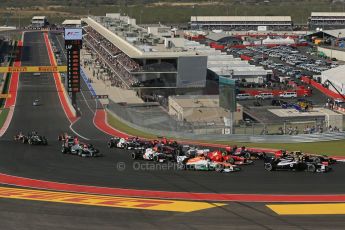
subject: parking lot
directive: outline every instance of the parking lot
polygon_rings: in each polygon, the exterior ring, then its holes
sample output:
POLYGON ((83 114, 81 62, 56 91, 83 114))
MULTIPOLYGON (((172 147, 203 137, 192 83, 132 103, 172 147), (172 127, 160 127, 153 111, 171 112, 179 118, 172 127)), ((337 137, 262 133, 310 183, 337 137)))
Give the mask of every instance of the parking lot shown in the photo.
POLYGON ((232 55, 237 56, 245 55, 251 58, 251 63, 256 65, 260 65, 267 69, 271 69, 274 73, 276 77, 275 80, 280 80, 285 77, 298 78, 305 75, 311 76, 317 74, 321 74, 321 72, 338 66, 338 62, 335 60, 331 61, 327 61, 324 59, 316 56, 316 53, 313 48, 309 46, 305 47, 277 46, 272 47, 260 46, 254 47, 249 47, 242 49, 230 49, 229 51, 232 55))
POLYGON ((278 109, 287 105, 291 107, 297 105, 302 100, 306 100, 314 107, 323 107, 327 101, 328 97, 319 91, 305 84, 299 80, 303 76, 313 76, 321 74, 321 72, 338 66, 338 62, 334 60, 332 61, 317 57, 316 53, 311 46, 303 47, 279 46, 270 47, 262 46, 250 47, 240 49, 231 49, 227 51, 236 57, 243 55, 250 57, 250 63, 256 65, 261 65, 267 70, 273 70, 274 76, 266 82, 258 83, 241 82, 238 84, 240 93, 250 93, 250 96, 242 95, 242 98, 238 98, 238 103, 244 106, 245 117, 253 122, 258 122, 264 124, 280 124, 286 122, 301 123, 306 123, 309 121, 325 120, 324 116, 317 115, 313 116, 292 116, 284 119, 270 112, 271 109, 278 109), (299 94, 291 94, 291 96, 284 97, 287 93, 282 93, 271 95, 262 95, 263 93, 256 95, 252 94, 250 90, 255 90, 258 92, 270 92, 284 90, 284 92, 295 91, 300 87, 304 87, 311 90, 311 94, 307 96, 299 94), (294 87, 290 86, 291 82, 296 85, 294 87))

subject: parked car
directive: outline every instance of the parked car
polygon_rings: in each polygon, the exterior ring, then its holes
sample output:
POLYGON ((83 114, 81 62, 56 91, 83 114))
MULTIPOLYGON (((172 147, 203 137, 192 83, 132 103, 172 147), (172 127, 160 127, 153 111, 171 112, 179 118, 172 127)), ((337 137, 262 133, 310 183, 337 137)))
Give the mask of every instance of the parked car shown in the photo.
POLYGON ((261 93, 257 95, 256 94, 255 98, 266 99, 273 99, 274 97, 275 96, 271 93, 261 93))
POLYGON ((285 92, 279 95, 280 98, 289 98, 293 99, 297 97, 297 93, 295 92, 285 92))
POLYGON ((241 94, 237 94, 236 97, 237 100, 242 100, 253 99, 254 97, 248 93, 245 93, 241 94))

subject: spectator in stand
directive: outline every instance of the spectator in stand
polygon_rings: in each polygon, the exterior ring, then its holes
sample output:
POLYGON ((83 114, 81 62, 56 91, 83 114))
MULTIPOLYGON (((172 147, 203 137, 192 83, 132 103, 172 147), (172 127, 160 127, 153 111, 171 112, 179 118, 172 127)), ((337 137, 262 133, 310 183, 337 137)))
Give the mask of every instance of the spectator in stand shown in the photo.
POLYGON ((84 29, 87 33, 84 38, 89 43, 86 45, 90 45, 90 49, 94 49, 97 53, 97 57, 96 61, 101 63, 102 66, 110 66, 112 70, 110 75, 110 81, 112 86, 127 88, 139 85, 140 83, 136 78, 132 76, 131 71, 136 71, 140 69, 140 65, 129 57, 113 44, 110 42, 96 31, 89 27, 85 27, 84 29))

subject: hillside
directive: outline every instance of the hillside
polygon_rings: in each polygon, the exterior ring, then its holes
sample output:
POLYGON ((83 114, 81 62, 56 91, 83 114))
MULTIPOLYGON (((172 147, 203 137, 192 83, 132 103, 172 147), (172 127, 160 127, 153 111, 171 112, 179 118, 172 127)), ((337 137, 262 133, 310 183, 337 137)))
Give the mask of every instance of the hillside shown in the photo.
POLYGON ((174 24, 187 23, 192 15, 260 15, 264 16, 283 15, 290 15, 296 24, 306 24, 307 19, 312 11, 345 11, 345 4, 343 0, 242 0, 212 0, 207 1, 199 0, 162 0, 158 1, 154 0, 32 0, 28 1, 16 0, 2 0, 0 7, 0 25, 6 24, 11 25, 27 24, 33 15, 47 15, 50 21, 59 23, 66 18, 79 18, 88 14, 99 15, 103 15, 107 12, 120 12, 136 18, 138 23, 170 23, 174 24))

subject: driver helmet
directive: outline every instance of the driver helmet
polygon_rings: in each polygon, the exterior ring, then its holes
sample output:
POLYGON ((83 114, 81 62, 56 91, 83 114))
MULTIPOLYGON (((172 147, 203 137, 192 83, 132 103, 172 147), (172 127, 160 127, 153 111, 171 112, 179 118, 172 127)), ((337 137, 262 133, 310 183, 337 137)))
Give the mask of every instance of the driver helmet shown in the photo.
POLYGON ((231 147, 229 146, 228 145, 225 149, 226 152, 231 152, 231 147))

